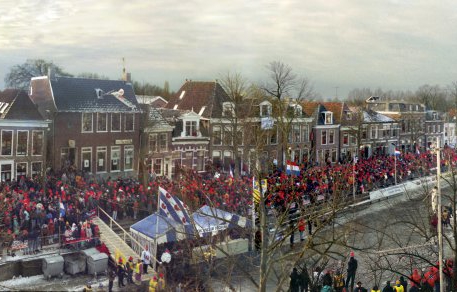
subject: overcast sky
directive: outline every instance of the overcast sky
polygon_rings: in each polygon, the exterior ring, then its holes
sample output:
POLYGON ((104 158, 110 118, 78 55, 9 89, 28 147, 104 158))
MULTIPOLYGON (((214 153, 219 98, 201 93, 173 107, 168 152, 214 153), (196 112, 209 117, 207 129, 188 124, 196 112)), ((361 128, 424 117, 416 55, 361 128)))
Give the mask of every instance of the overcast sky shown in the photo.
POLYGON ((400 90, 414 90, 424 84, 446 86, 457 79, 457 2, 449 0, 434 1, 416 0, 374 0, 334 1, 282 0, 278 1, 256 0, 198 0, 194 1, 170 0, 0 0, 0 88, 4 87, 3 79, 11 67, 31 59, 41 58, 52 61, 72 74, 90 72, 116 79, 121 77, 123 56, 126 61, 126 67, 136 81, 153 83, 162 86, 167 79, 172 90, 177 90, 186 78, 194 80, 214 80, 229 72, 238 72, 255 83, 267 78, 265 67, 270 61, 280 61, 291 66, 298 75, 306 76, 312 81, 317 92, 326 97, 334 97, 338 86, 338 96, 345 98, 349 90, 364 87, 400 90))

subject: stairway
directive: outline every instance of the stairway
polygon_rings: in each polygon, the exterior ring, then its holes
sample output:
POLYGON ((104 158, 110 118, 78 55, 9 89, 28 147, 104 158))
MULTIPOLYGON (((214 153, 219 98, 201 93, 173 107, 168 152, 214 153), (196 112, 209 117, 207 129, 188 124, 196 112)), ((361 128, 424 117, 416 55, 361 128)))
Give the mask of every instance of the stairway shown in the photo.
POLYGON ((131 256, 136 260, 139 256, 125 241, 103 221, 98 217, 93 217, 93 222, 99 226, 100 234, 100 239, 108 248, 111 253, 111 257, 117 262, 118 259, 115 259, 116 250, 119 251, 127 260, 131 256))

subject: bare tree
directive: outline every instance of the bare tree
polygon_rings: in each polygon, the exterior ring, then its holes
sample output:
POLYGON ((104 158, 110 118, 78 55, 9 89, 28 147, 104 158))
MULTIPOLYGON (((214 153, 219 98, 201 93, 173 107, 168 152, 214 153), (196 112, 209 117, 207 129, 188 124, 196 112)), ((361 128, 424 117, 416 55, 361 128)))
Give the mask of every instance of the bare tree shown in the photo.
POLYGON ((29 84, 32 77, 44 76, 48 74, 48 70, 51 68, 53 69, 56 76, 66 76, 71 77, 72 75, 66 72, 60 67, 56 65, 51 61, 49 61, 42 59, 29 59, 23 64, 13 66, 7 74, 4 79, 6 87, 28 90, 29 84))

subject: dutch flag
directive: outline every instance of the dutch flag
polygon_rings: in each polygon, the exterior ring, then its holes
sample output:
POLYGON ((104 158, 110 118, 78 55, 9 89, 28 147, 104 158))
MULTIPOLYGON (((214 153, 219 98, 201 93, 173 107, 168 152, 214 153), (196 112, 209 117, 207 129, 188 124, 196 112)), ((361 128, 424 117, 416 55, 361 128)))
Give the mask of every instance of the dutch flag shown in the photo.
POLYGON ((286 174, 290 175, 294 175, 298 176, 300 174, 300 170, 298 165, 296 163, 289 161, 287 161, 286 172, 286 174))
POLYGON ((394 154, 397 156, 399 156, 401 153, 399 150, 395 149, 394 154))

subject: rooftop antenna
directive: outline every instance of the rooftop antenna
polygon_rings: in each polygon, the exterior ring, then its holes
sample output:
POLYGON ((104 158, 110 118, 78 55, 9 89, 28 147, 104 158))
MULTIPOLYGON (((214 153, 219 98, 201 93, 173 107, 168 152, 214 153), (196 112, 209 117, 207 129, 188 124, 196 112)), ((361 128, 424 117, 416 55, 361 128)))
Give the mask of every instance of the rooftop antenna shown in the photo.
POLYGON ((122 62, 123 66, 122 73, 122 79, 123 81, 127 81, 127 77, 125 65, 125 59, 126 58, 122 57, 122 62))

